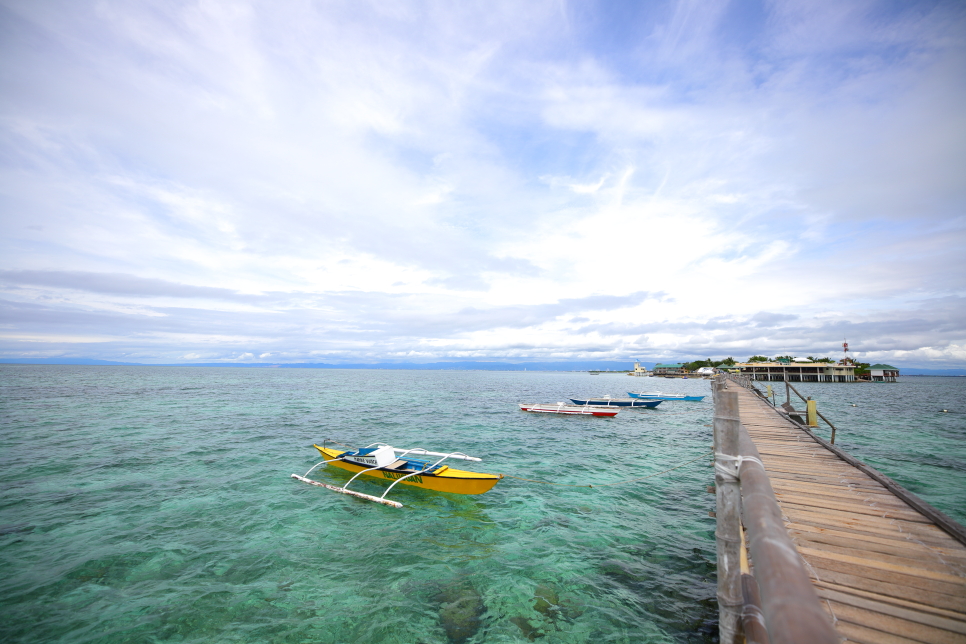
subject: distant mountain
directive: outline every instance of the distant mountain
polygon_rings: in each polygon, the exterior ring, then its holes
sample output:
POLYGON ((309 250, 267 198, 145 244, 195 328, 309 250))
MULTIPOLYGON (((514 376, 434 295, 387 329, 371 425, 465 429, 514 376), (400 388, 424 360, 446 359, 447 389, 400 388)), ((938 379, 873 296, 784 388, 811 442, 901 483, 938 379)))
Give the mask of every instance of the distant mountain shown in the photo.
MULTIPOLYGON (((233 363, 229 362, 153 364, 122 362, 82 358, 0 358, 0 364, 82 365, 123 366, 213 367, 258 368, 362 369, 403 370, 477 370, 500 371, 622 371, 633 369, 633 361, 580 361, 546 362, 451 361, 428 363, 361 363, 343 364, 321 363, 233 363)), ((899 366, 901 376, 966 376, 966 369, 942 369, 908 368, 899 366)), ((655 362, 642 360, 641 364, 650 370, 654 368, 655 362)))
MULTIPOLYGON (((616 371, 633 370, 634 362, 606 361, 534 362, 514 363, 502 362, 451 361, 449 362, 421 363, 360 363, 346 364, 312 363, 187 363, 139 366, 202 367, 271 368, 359 369, 408 370, 457 370, 538 371, 616 371)), ((0 363, 17 364, 105 365, 138 366, 138 363, 129 363, 77 358, 11 359, 0 358, 0 363)), ((655 362, 641 362, 647 368, 652 369, 655 362)))
POLYGON ((0 358, 0 364, 24 364, 65 365, 91 365, 114 366, 143 366, 138 363, 118 362, 84 358, 0 358))

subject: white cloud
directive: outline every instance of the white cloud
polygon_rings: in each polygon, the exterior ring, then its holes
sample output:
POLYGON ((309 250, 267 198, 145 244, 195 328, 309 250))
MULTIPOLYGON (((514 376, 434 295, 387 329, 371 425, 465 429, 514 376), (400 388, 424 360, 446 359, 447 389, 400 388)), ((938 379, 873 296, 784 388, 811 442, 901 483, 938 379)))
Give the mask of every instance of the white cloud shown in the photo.
POLYGON ((820 352, 849 323, 897 357, 948 364, 966 341, 964 324, 922 304, 963 296, 965 128, 962 12, 946 4, 895 7, 871 1, 855 4, 785 2, 753 7, 670 1, 588 20, 560 3, 271 5, 260 2, 183 4, 12 2, 0 31, 0 134, 6 154, 1 169, 5 326, 1 353, 13 356, 98 338, 97 357, 140 354, 152 358, 271 359, 466 356, 557 357, 760 350, 795 338, 820 352), (628 307, 556 313, 556 303, 641 291, 666 294, 628 307), (761 311, 802 317, 767 330, 749 321, 761 311), (911 320, 920 313, 927 322, 877 332, 874 321, 911 320), (709 331, 722 314, 752 328, 709 331), (76 334, 65 328, 68 319, 84 320, 76 334))

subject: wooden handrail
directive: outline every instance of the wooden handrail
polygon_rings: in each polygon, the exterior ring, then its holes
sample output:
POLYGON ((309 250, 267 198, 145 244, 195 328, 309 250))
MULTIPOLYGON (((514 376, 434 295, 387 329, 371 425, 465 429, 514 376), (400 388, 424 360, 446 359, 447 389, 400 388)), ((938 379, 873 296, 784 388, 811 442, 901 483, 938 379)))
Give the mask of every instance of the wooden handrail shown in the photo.
POLYGON ((740 642, 743 599, 740 564, 741 542, 741 523, 740 519, 741 497, 735 464, 739 453, 738 437, 740 422, 738 398, 737 392, 724 390, 722 382, 715 383, 713 430, 715 459, 716 504, 717 596, 719 607, 719 641, 723 644, 736 644, 740 642))
MULTIPOLYGON (((787 533, 780 510, 767 474, 759 464, 753 461, 743 461, 738 469, 742 496, 743 522, 747 530, 755 577, 761 590, 762 609, 771 644, 837 644, 841 639, 830 623, 827 615, 822 609, 800 555, 787 533)), ((760 454, 743 426, 739 430, 739 453, 744 457, 751 457, 760 461, 760 454)))

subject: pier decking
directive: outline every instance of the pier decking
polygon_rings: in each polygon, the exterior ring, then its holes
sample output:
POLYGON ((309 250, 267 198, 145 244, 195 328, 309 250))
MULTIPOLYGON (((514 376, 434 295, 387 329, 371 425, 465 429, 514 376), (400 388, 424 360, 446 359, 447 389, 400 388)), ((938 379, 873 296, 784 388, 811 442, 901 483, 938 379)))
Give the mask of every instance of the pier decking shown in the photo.
POLYGON ((849 641, 877 644, 934 643, 966 643, 966 547, 875 479, 826 448, 748 389, 729 381, 727 391, 737 391, 740 420, 757 448, 779 505, 786 529, 804 561, 815 590, 838 633, 849 641))

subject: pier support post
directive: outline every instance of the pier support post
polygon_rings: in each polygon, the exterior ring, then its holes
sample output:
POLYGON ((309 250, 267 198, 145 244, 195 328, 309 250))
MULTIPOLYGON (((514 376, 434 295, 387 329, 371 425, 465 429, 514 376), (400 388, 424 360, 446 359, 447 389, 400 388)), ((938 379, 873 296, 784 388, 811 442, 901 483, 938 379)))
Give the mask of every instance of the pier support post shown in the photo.
POLYGON ((810 398, 806 402, 806 415, 807 425, 810 427, 818 427, 817 405, 816 401, 810 398))
POLYGON ((740 510, 741 498, 737 472, 737 462, 740 421, 737 392, 725 390, 723 382, 719 382, 715 393, 714 430, 716 499, 717 591, 719 610, 719 635, 721 644, 735 644, 740 641, 743 599, 740 577, 740 547, 741 541, 740 510))

